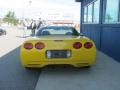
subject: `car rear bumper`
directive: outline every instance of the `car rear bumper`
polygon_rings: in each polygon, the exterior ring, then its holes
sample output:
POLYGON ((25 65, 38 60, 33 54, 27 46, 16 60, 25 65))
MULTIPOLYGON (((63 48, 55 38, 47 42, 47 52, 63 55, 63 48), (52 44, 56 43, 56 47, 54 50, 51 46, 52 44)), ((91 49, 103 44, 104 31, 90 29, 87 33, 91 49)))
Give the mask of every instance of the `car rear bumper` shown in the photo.
POLYGON ((23 66, 25 67, 29 67, 40 68, 50 65, 71 65, 75 67, 78 67, 89 66, 93 65, 95 63, 95 59, 91 60, 86 60, 88 61, 84 60, 69 60, 71 61, 66 60, 56 61, 58 60, 48 61, 43 62, 37 61, 30 61, 26 62, 22 61, 24 62, 21 61, 23 66))

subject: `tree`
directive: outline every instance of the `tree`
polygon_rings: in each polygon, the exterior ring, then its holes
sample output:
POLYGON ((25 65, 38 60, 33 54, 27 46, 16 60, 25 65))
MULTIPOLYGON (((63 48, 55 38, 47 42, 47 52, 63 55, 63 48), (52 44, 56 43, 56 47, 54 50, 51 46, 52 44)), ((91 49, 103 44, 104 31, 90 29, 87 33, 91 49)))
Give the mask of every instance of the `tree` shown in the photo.
POLYGON ((3 19, 3 21, 8 23, 9 24, 10 23, 14 25, 17 25, 18 24, 18 20, 16 19, 15 14, 14 12, 8 11, 8 12, 3 19))

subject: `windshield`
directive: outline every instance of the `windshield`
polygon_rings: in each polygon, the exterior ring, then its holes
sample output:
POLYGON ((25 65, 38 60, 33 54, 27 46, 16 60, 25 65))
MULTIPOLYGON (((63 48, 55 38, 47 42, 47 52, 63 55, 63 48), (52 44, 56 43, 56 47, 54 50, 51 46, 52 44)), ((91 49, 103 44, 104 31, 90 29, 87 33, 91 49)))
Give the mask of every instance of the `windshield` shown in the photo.
POLYGON ((46 27, 42 28, 37 32, 36 36, 50 35, 79 35, 79 33, 74 29, 76 28, 71 27, 67 27, 61 26, 63 27, 58 26, 54 27, 52 26, 50 27, 46 27))

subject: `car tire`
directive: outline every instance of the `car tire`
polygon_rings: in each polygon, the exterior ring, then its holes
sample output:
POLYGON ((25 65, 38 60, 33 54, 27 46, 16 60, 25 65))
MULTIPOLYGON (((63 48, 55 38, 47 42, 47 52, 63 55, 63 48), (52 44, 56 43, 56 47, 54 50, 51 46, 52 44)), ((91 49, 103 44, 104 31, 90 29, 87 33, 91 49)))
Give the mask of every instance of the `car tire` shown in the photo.
POLYGON ((31 70, 35 68, 25 67, 26 70, 31 70))
POLYGON ((91 66, 84 66, 86 67, 82 67, 85 68, 91 68, 91 66))
POLYGON ((86 69, 90 69, 92 67, 90 66, 81 66, 79 67, 75 67, 78 69, 82 69, 82 68, 86 69))
POLYGON ((25 67, 26 70, 40 70, 40 68, 36 68, 30 67, 25 67))

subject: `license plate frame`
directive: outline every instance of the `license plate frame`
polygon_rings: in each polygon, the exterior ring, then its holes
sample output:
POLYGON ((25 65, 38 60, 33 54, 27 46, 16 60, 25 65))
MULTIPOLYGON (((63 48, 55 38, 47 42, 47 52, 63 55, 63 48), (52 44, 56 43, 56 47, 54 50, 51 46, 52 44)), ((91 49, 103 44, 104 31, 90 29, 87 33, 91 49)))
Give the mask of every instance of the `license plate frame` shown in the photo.
POLYGON ((67 51, 69 50, 47 50, 51 53, 51 57, 46 57, 49 58, 53 59, 56 58, 54 59, 58 58, 56 59, 63 58, 67 58, 67 51))

